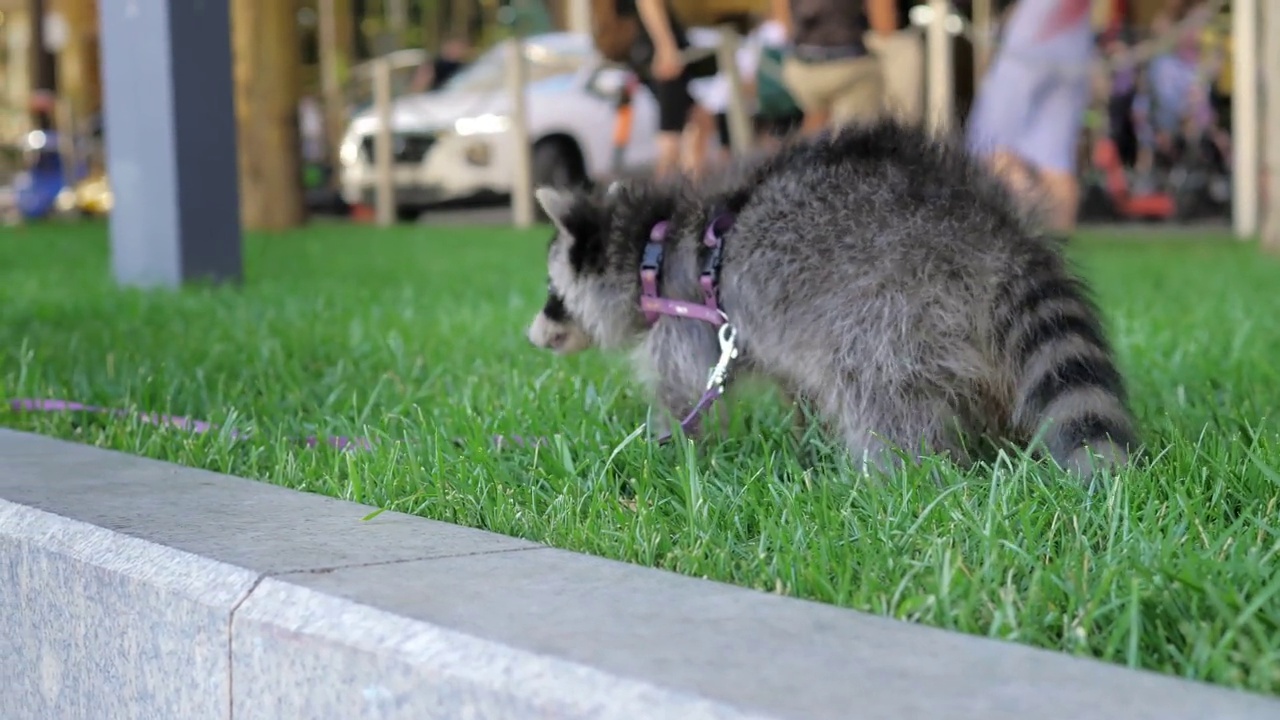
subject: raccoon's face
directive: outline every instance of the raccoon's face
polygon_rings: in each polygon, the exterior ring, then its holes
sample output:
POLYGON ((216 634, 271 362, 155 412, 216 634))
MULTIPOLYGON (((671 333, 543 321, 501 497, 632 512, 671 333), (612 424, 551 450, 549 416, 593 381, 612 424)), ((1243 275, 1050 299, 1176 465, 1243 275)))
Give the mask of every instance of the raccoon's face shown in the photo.
POLYGON ((592 345, 590 338, 569 313, 562 296, 550 280, 544 305, 536 315, 526 331, 526 335, 530 343, 539 348, 549 350, 560 355, 568 355, 583 351, 592 345))
POLYGON ((566 246, 574 242, 573 233, 596 233, 596 215, 588 197, 582 191, 557 190, 549 188, 539 188, 535 196, 556 228, 548 244, 548 279, 546 299, 543 306, 535 316, 526 331, 526 337, 535 346, 562 355, 574 354, 593 346, 592 339, 572 312, 566 302, 564 287, 572 285, 572 276, 564 262, 566 246))
POLYGON ((632 348, 649 328, 639 307, 639 260, 653 223, 670 215, 676 201, 673 191, 627 181, 612 183, 607 190, 537 188, 535 197, 556 228, 547 251, 548 299, 530 329, 531 340, 536 326, 546 348, 562 329, 569 331, 557 341, 570 348, 584 342, 587 346, 609 351, 632 348), (574 328, 584 337, 575 339, 574 328), (544 333, 543 328, 555 328, 544 333))

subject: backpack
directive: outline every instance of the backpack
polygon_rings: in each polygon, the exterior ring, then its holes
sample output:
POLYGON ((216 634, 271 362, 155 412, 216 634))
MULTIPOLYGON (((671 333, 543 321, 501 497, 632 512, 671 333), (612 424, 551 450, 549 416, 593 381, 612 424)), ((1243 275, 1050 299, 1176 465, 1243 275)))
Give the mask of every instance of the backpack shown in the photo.
POLYGON ((785 117, 799 112, 798 106, 781 78, 781 72, 785 50, 781 48, 767 46, 762 48, 756 75, 756 98, 759 115, 768 118, 785 117))
POLYGON ((618 0, 591 0, 592 38, 597 51, 606 59, 615 62, 626 62, 634 45, 640 37, 641 31, 640 19, 636 13, 619 13, 618 0))

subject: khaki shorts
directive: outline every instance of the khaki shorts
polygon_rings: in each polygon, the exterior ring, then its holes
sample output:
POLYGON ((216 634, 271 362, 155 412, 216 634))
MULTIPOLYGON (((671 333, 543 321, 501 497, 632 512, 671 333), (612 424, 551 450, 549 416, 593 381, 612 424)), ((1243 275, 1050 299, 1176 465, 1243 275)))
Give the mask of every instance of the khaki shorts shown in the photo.
POLYGON ((884 86, 880 61, 873 54, 860 57, 822 62, 807 63, 788 57, 784 60, 782 73, 785 84, 800 108, 806 112, 830 112, 832 124, 845 124, 852 121, 864 121, 879 118, 884 106, 884 86))
POLYGON ((889 36, 881 36, 873 32, 868 32, 865 37, 866 44, 881 60, 886 110, 905 122, 915 123, 922 122, 924 115, 924 91, 925 51, 924 40, 913 30, 901 30, 889 36))

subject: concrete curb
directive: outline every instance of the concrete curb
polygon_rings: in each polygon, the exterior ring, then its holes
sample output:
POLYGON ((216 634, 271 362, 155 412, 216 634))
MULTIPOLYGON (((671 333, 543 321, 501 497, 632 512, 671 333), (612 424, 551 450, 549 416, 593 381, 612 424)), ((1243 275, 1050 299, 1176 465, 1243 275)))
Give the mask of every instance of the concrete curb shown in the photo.
POLYGON ((527 541, 389 512, 363 522, 369 507, 25 433, 0 430, 0 716, 6 720, 64 718, 600 718, 932 718, 998 720, 1077 718, 1175 719, 1280 718, 1280 700, 897 621, 545 547, 527 541))

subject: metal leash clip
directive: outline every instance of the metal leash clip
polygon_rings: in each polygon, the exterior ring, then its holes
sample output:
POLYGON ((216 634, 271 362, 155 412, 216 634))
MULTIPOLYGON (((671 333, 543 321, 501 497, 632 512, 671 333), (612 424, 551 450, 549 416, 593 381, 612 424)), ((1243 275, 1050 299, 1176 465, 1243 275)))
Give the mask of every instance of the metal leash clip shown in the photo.
POLYGON ((710 372, 706 388, 708 390, 716 389, 721 392, 728 375, 728 370, 732 361, 738 357, 739 353, 735 342, 736 338, 736 328, 730 323, 726 322, 719 328, 718 335, 720 353, 719 360, 710 372))

